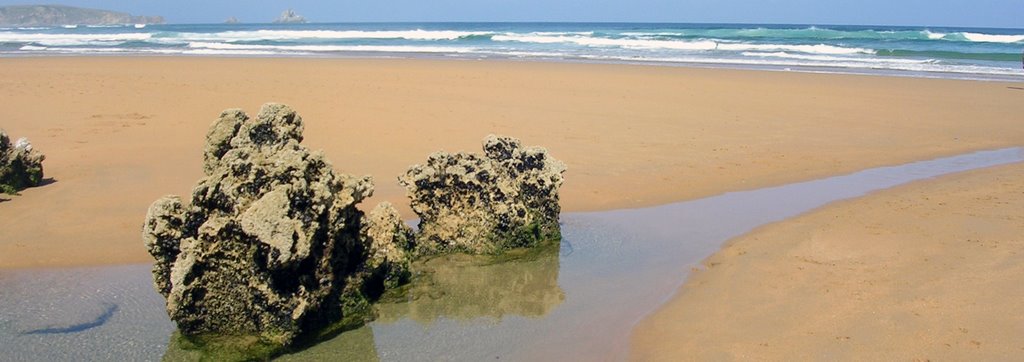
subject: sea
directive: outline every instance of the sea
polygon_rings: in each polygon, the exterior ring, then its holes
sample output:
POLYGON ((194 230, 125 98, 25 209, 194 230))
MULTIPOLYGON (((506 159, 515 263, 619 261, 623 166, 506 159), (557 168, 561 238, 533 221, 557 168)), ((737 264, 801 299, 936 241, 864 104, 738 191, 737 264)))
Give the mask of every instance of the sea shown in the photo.
POLYGON ((1024 29, 895 26, 627 23, 315 23, 307 24, 194 24, 34 27, 0 28, 0 53, 1 57, 88 55, 140 55, 274 57, 443 58, 629 63, 674 66, 717 67, 839 73, 860 73, 949 78, 1024 81, 1024 29))

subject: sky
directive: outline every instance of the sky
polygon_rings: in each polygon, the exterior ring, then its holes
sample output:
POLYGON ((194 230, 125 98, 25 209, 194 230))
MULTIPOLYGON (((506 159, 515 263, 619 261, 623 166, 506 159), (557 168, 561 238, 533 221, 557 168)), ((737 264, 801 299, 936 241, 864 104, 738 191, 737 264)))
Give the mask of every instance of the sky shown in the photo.
MULTIPOLYGON (((254 0, 250 1, 198 0, 158 1, 154 0, 45 0, 49 4, 58 4, 128 12, 134 15, 163 15, 169 23, 219 23, 232 16, 243 22, 270 22, 283 10, 291 8, 312 22, 489 21, 622 22, 747 23, 796 24, 909 25, 1024 28, 1024 0, 708 0, 395 0, 373 1, 254 0)), ((24 0, 0 0, 0 5, 26 4, 24 0)))

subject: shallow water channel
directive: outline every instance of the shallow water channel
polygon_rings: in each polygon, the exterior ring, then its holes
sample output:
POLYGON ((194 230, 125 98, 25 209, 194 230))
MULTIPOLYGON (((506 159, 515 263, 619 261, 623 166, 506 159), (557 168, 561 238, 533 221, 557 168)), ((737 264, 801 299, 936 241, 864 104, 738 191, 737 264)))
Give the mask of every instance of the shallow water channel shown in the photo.
MULTIPOLYGON (((418 265, 414 283, 379 305, 380 316, 375 322, 281 359, 288 360, 478 360, 489 359, 536 360, 601 360, 625 358, 632 326, 671 297, 691 269, 720 248, 724 242, 765 224, 783 220, 838 200, 846 199, 916 180, 991 166, 1024 161, 1024 148, 1011 148, 867 170, 842 176, 749 191, 733 192, 701 199, 649 208, 562 214, 563 241, 559 245, 499 261, 488 258, 455 256, 433 259, 418 265)), ((85 268, 0 270, 0 359, 9 361, 34 360, 158 360, 164 357, 174 326, 166 317, 162 299, 152 288, 148 264, 85 268)))

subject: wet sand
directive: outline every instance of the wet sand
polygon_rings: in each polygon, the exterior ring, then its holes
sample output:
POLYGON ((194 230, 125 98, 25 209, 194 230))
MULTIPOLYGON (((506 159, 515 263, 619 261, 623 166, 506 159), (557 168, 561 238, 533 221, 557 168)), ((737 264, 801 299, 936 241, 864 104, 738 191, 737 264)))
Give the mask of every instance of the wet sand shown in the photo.
POLYGON ((630 356, 637 360, 988 360, 1007 360, 1024 353, 1024 240, 1024 164, 1018 163, 923 181, 875 193, 866 197, 832 204, 818 211, 764 227, 730 242, 728 246, 703 262, 704 270, 695 272, 672 300, 639 324, 634 331, 630 356))
POLYGON ((138 233, 147 205, 163 194, 187 195, 201 173, 201 149, 207 126, 224 108, 240 107, 253 114, 263 102, 276 101, 292 105, 306 121, 306 146, 324 150, 339 171, 377 176, 377 195, 367 206, 386 199, 400 206, 405 217, 414 218, 394 177, 435 150, 479 150, 479 142, 488 132, 512 135, 531 145, 543 145, 570 166, 562 196, 566 211, 601 210, 654 205, 828 176, 883 165, 1024 144, 1024 129, 1018 125, 1024 110, 1023 93, 1008 83, 596 64, 525 63, 492 61, 70 57, 0 59, 0 123, 14 138, 27 136, 47 155, 46 174, 53 182, 0 203, 0 268, 110 264, 148 261, 138 233))

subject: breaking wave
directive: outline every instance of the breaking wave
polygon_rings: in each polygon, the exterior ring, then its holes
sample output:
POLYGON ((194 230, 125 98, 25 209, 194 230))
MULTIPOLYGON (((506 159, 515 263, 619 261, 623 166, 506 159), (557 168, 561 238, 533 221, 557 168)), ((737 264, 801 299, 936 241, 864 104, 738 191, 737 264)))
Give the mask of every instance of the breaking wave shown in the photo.
POLYGON ((843 68, 1024 76, 1020 70, 1021 46, 1024 42, 1024 29, 992 29, 900 27, 649 24, 588 24, 454 23, 450 24, 307 24, 301 25, 221 24, 136 26, 132 24, 114 26, 42 27, 0 28, 0 56, 67 54, 155 55, 300 56, 428 56, 629 62, 727 65, 759 67, 843 68))

